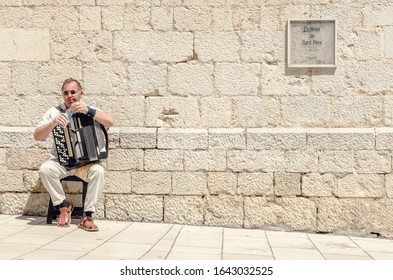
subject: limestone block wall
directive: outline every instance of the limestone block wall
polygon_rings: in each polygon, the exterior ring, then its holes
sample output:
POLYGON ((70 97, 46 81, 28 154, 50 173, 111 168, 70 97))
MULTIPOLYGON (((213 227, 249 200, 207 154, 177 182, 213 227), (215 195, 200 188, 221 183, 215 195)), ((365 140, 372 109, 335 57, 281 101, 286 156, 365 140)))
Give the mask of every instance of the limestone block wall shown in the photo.
MULTIPOLYGON (((387 235, 392 234, 392 185, 393 73, 393 5, 392 1, 318 0, 307 1, 293 0, 192 0, 0 0, 0 167, 0 213, 45 215, 48 195, 39 182, 37 171, 50 147, 51 142, 37 143, 31 138, 34 127, 47 108, 60 102, 60 87, 63 80, 69 77, 80 79, 85 89, 85 101, 111 113, 115 119, 115 126, 111 131, 111 150, 109 159, 104 163, 107 170, 107 185, 99 207, 98 216, 107 219, 214 225, 254 228, 275 227, 296 230, 329 232, 350 230, 387 235), (337 20, 337 69, 291 69, 286 66, 287 20, 300 18, 328 18, 337 20)), ((76 186, 70 184, 64 186, 77 200, 76 186)))

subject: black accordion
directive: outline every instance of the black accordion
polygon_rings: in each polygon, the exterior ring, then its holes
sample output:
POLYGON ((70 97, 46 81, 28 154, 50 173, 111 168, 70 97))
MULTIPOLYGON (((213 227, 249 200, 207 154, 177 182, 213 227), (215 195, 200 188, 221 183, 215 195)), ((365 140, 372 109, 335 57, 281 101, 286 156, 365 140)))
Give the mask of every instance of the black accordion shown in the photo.
POLYGON ((99 161, 100 159, 104 159, 108 157, 109 144, 107 130, 103 125, 93 120, 93 118, 81 113, 74 113, 69 123, 65 128, 59 125, 54 128, 52 132, 54 137, 54 142, 56 149, 59 163, 67 169, 72 169, 83 166, 90 163, 99 161))

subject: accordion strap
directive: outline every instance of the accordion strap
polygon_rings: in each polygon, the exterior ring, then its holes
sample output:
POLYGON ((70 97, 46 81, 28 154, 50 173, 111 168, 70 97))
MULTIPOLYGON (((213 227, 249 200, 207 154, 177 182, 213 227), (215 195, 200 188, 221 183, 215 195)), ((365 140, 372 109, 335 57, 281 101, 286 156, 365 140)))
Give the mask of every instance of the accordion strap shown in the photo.
POLYGON ((55 107, 56 109, 63 113, 65 113, 65 111, 61 105, 59 105, 55 107))

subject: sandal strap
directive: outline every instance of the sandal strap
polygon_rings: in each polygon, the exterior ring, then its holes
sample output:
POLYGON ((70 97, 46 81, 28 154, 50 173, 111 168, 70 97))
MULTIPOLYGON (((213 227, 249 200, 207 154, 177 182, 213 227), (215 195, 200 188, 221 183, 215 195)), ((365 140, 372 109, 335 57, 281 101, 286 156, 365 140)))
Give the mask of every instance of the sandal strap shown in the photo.
POLYGON ((88 217, 83 217, 82 219, 81 217, 80 224, 81 226, 86 229, 98 229, 98 228, 94 223, 93 219, 88 217))

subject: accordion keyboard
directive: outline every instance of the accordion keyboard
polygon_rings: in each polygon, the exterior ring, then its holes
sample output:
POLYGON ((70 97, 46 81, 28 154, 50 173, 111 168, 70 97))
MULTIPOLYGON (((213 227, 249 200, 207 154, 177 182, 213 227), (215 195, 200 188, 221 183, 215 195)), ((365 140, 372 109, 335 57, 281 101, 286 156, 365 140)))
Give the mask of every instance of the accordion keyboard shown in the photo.
POLYGON ((54 139, 58 155, 58 159, 60 164, 65 165, 67 165, 70 159, 70 157, 68 153, 66 138, 64 132, 64 128, 60 126, 56 126, 53 131, 54 139))

